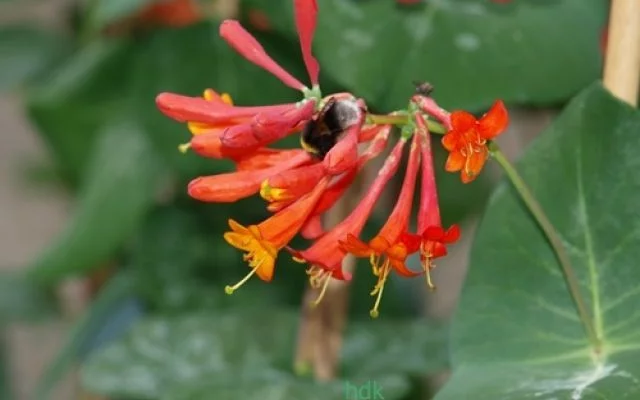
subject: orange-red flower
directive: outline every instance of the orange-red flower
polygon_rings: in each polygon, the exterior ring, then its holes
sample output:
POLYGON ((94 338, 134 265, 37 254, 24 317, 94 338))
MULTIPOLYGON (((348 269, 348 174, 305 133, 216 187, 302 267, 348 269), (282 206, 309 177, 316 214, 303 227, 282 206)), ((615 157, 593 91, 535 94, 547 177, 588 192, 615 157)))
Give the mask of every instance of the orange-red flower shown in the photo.
POLYGON ((259 192, 262 182, 266 179, 287 170, 292 169, 309 161, 311 157, 306 153, 300 153, 297 156, 268 168, 252 170, 245 170, 196 178, 188 184, 188 192, 190 196, 201 201, 210 202, 233 202, 250 196, 259 192))
POLYGON ((348 235, 359 235, 370 215, 384 188, 388 182, 395 174, 400 163, 403 148, 406 141, 400 140, 395 146, 364 197, 348 217, 318 239, 308 248, 302 251, 288 250, 293 254, 296 261, 308 263, 310 266, 307 271, 312 287, 322 289, 315 303, 318 304, 322 299, 331 278, 342 280, 351 280, 351 274, 342 270, 342 262, 347 253, 341 246, 340 241, 346 240, 348 235))
POLYGON ((357 257, 370 259, 374 275, 379 279, 371 295, 377 295, 377 299, 370 315, 375 318, 380 314, 378 310, 386 281, 392 269, 401 276, 412 277, 421 274, 411 271, 406 267, 405 263, 410 250, 417 251, 417 248, 409 249, 402 239, 406 236, 402 234, 407 230, 412 206, 416 180, 420 162, 420 135, 414 135, 410 151, 408 163, 401 191, 396 204, 387 221, 375 237, 366 244, 352 234, 348 234, 346 240, 341 242, 342 248, 357 257))
POLYGON ((447 254, 446 245, 451 244, 458 240, 460 236, 460 228, 455 224, 445 231, 442 227, 437 189, 433 164, 433 158, 430 140, 430 135, 426 123, 421 114, 416 114, 416 133, 423 136, 421 143, 422 169, 420 202, 418 214, 417 235, 407 234, 404 239, 408 248, 420 250, 420 258, 428 287, 434 289, 435 287, 432 282, 430 272, 435 266, 432 261, 447 254))
POLYGON ((157 106, 164 114, 180 122, 187 122, 190 130, 195 135, 191 138, 190 145, 194 152, 204 157, 221 158, 237 158, 253 152, 261 147, 274 142, 297 131, 300 125, 311 118, 314 112, 315 101, 310 100, 298 105, 294 103, 268 106, 250 107, 244 107, 232 106, 222 101, 208 100, 207 95, 211 96, 211 92, 205 92, 205 98, 183 96, 170 93, 163 93, 156 97, 157 106))
POLYGON ((454 111, 451 115, 451 128, 442 139, 442 144, 450 153, 446 162, 445 169, 450 172, 461 171, 461 178, 463 183, 468 183, 474 180, 482 169, 489 155, 488 149, 486 145, 487 141, 493 139, 505 130, 508 124, 508 113, 502 101, 496 101, 489 111, 479 120, 466 111, 454 111))
POLYGON ((234 286, 227 286, 225 290, 230 294, 244 283, 255 273, 262 280, 268 282, 272 280, 276 260, 278 253, 299 231, 313 209, 315 204, 326 187, 329 179, 322 179, 312 191, 291 205, 259 224, 245 227, 232 220, 228 220, 231 230, 224 235, 225 240, 231 245, 245 252, 244 258, 252 269, 248 275, 234 286))

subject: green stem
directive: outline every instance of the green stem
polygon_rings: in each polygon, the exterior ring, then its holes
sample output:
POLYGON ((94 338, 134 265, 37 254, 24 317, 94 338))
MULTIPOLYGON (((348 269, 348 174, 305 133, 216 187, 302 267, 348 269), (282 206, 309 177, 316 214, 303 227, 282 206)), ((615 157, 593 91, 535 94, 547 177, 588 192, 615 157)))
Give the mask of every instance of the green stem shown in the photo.
POLYGON ((493 157, 500 165, 517 191, 523 201, 545 234, 561 266, 569 292, 576 306, 579 317, 582 323, 588 339, 593 347, 595 353, 599 354, 601 350, 601 341, 595 331, 593 321, 587 310, 586 303, 580 291, 579 284, 574 269, 571 264, 570 259, 563 245, 558 233, 551 223, 538 202, 515 168, 501 151, 498 145, 494 142, 489 142, 488 146, 493 157))
MULTIPOLYGON (((392 114, 385 115, 367 114, 367 122, 374 124, 386 124, 397 125, 401 126, 409 123, 409 114, 404 113, 392 114)), ((439 134, 444 134, 446 131, 442 124, 432 120, 427 119, 427 123, 430 133, 439 134)))

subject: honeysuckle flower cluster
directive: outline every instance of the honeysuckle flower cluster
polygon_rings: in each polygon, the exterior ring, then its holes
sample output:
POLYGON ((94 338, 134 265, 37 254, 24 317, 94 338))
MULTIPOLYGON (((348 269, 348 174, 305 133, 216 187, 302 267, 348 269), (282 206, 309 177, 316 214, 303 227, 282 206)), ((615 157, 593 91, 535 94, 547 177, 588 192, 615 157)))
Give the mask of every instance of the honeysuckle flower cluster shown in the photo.
POLYGON ((432 133, 429 127, 443 127, 448 131, 441 142, 450 153, 446 166, 448 171, 461 171, 462 182, 469 182, 477 176, 489 155, 486 143, 504 130, 508 122, 507 111, 499 100, 480 121, 465 111, 450 113, 439 107, 430 95, 428 85, 420 85, 405 109, 385 115, 369 114, 365 101, 349 93, 340 93, 322 97, 318 81, 319 65, 311 50, 318 10, 316 0, 294 0, 296 27, 310 83, 307 87, 270 58, 259 43, 236 20, 225 20, 220 26, 220 36, 246 59, 268 71, 288 86, 301 92, 303 98, 297 103, 256 106, 235 106, 229 96, 207 89, 201 98, 163 92, 156 99, 159 109, 170 118, 185 123, 192 134, 191 141, 179 147, 184 151, 188 149, 203 157, 228 159, 234 162, 236 171, 196 178, 188 186, 188 193, 195 199, 206 202, 232 202, 258 194, 265 200, 272 215, 260 223, 245 225, 232 219, 224 239, 232 246, 242 251, 251 271, 236 284, 225 288, 230 295, 254 275, 267 283, 273 279, 277 259, 284 252, 305 265, 310 284, 320 292, 315 304, 321 301, 331 279, 349 281, 353 276, 342 268, 343 259, 349 254, 369 260, 377 282, 371 294, 377 298, 370 315, 377 316, 385 284, 391 272, 403 277, 424 276, 430 289, 434 287, 430 275, 434 260, 447 254, 447 246, 456 242, 461 234, 457 225, 446 228, 442 226, 432 153, 432 133), (349 215, 333 227, 323 225, 322 216, 333 207, 371 160, 380 156, 389 146, 393 146, 377 175, 349 215), (387 185, 397 173, 405 152, 408 159, 401 190, 385 224, 372 239, 362 238, 361 233, 387 185), (292 134, 300 135, 302 147, 291 149, 269 147, 274 143, 292 134), (410 229, 414 196, 420 180, 416 231, 410 229), (289 244, 297 234, 312 242, 306 249, 292 249, 289 244), (417 271, 407 268, 406 261, 411 254, 419 254, 421 269, 417 271), (393 127, 400 127, 399 139, 394 140, 393 127))

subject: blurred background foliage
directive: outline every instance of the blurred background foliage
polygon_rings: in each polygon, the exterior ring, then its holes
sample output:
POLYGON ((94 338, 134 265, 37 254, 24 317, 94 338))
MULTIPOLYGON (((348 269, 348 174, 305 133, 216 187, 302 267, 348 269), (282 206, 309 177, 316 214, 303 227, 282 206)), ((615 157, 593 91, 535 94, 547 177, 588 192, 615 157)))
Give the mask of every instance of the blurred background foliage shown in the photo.
MULTIPOLYGON (((223 294, 222 288, 246 272, 240 254, 221 240, 229 215, 245 224, 263 219, 267 211, 258 199, 218 205, 199 204, 185 196, 186 183, 195 177, 230 170, 230 163, 179 153, 176 146, 190 138, 186 127, 159 114, 153 98, 164 90, 198 97, 206 87, 231 94, 236 104, 257 105, 300 100, 295 92, 233 52, 216 34, 221 18, 238 17, 278 62, 300 79, 305 76, 293 23, 291 1, 255 0, 226 1, 222 0, 85 0, 69 8, 65 30, 47 30, 29 21, 0 28, 0 89, 20 92, 31 120, 56 162, 38 176, 66 188, 75 197, 74 213, 63 232, 21 273, 0 279, 0 324, 19 319, 45 318, 55 314, 54 287, 71 276, 108 276, 38 386, 38 395, 45 399, 58 380, 77 362, 86 360, 82 381, 89 391, 116 399, 334 399, 344 398, 342 383, 320 385, 293 375, 291 364, 297 314, 306 280, 301 268, 282 257, 277 278, 267 286, 253 281, 231 298, 223 294)), ((371 109, 386 113, 406 106, 416 80, 427 80, 435 85, 434 97, 444 106, 482 112, 498 97, 510 105, 560 107, 601 74, 600 35, 607 19, 607 0, 515 0, 505 4, 486 0, 429 0, 409 6, 390 0, 319 0, 320 16, 314 47, 320 63, 323 94, 348 90, 366 99, 371 109)), ((422 290, 406 290, 406 283, 395 282, 385 294, 382 321, 368 321, 369 292, 374 280, 362 273, 352 284, 349 325, 341 363, 342 379, 360 383, 373 379, 383 383, 386 399, 422 399, 428 396, 422 376, 448 370, 447 323, 424 318, 422 290)), ((461 185, 457 176, 440 171, 438 181, 445 223, 463 222, 483 209, 493 184, 485 176, 470 185, 461 185)), ((384 211, 367 226, 366 237, 380 225, 384 211)), ((290 138, 282 145, 297 146, 297 138, 290 138)), ((441 166, 445 155, 438 150, 436 160, 441 166)))

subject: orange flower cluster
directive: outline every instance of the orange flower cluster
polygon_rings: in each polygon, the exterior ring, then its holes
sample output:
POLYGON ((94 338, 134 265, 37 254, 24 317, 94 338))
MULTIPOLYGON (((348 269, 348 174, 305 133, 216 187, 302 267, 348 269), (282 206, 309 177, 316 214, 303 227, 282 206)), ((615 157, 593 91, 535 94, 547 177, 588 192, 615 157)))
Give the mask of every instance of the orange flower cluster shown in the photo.
POLYGON ((193 198, 207 202, 232 202, 257 194, 264 198, 272 215, 260 223, 246 226, 229 219, 230 231, 223 236, 230 245, 242 251, 250 269, 248 275, 235 285, 225 287, 228 294, 232 293, 254 275, 267 282, 273 279, 277 259, 283 250, 291 254, 295 260, 308 265, 307 271, 311 285, 320 291, 316 304, 321 300, 331 279, 350 280, 352 276, 341 267, 346 254, 368 259, 378 281, 371 294, 377 297, 370 315, 377 316, 385 283, 392 271, 403 277, 426 276, 429 287, 433 287, 430 276, 433 260, 447 254, 447 246, 458 240, 461 232, 456 225, 444 230, 441 223, 432 152, 429 124, 439 122, 450 130, 443 138, 444 147, 451 152, 446 168, 452 171, 462 171, 462 182, 468 182, 478 174, 487 157, 486 142, 499 134, 507 124, 506 110, 500 101, 478 122, 466 112, 449 113, 438 106, 428 94, 420 91, 412 98, 409 109, 384 116, 369 115, 365 102, 348 92, 322 97, 318 84, 319 66, 311 50, 318 8, 315 0, 294 0, 296 24, 303 56, 311 84, 307 87, 270 58, 259 43, 235 20, 223 21, 220 27, 220 36, 246 59, 270 72, 288 86, 301 92, 304 99, 296 103, 259 106, 236 106, 228 95, 206 90, 203 97, 192 97, 162 92, 155 101, 164 114, 187 125, 192 134, 190 142, 181 146, 182 150, 190 149, 200 156, 233 160, 235 167, 233 172, 195 178, 188 186, 188 192, 193 198), (336 204, 366 165, 386 149, 391 141, 392 124, 402 125, 402 133, 359 203, 344 220, 329 229, 323 225, 322 216, 336 204), (386 223, 374 237, 366 242, 359 237, 388 182, 396 175, 406 151, 408 160, 401 191, 386 223), (274 143, 291 134, 300 134, 303 148, 287 149, 269 147, 274 143), (410 220, 419 174, 420 182, 417 229, 410 233, 410 220), (288 245, 297 234, 313 242, 305 249, 293 249, 288 245), (414 271, 406 266, 407 257, 417 253, 422 262, 420 271, 414 271))

